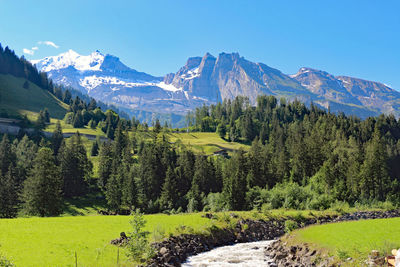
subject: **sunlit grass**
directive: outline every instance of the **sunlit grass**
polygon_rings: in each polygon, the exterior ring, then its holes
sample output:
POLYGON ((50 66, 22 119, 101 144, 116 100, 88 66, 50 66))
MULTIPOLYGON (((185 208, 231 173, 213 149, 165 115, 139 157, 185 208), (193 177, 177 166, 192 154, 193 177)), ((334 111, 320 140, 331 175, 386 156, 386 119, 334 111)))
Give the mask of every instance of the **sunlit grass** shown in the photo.
POLYGON ((391 218, 385 219, 365 220, 327 224, 312 226, 292 232, 289 239, 291 243, 307 243, 320 250, 326 251, 331 255, 337 257, 345 255, 356 260, 352 264, 360 264, 367 259, 368 254, 374 249, 387 253, 389 249, 400 248, 400 218, 391 218))
MULTIPOLYGON (((74 253, 77 252, 79 266, 115 266, 118 251, 116 247, 109 244, 110 240, 118 237, 121 231, 128 232, 130 228, 129 221, 131 216, 96 216, 97 209, 102 207, 101 200, 95 206, 91 200, 85 207, 85 202, 79 200, 67 202, 70 208, 88 215, 84 216, 47 218, 28 218, 6 219, 0 220, 0 237, 1 251, 14 261, 17 266, 68 266, 74 264, 74 253)), ((147 222, 146 228, 151 234, 156 228, 165 230, 166 235, 179 233, 179 228, 184 225, 196 232, 201 232, 214 223, 221 225, 220 221, 214 222, 208 219, 201 217, 203 213, 190 214, 168 215, 161 214, 151 215, 145 215, 147 222)), ((269 215, 279 218, 295 213, 295 211, 276 210, 270 212, 267 216, 258 212, 232 212, 244 218, 266 219, 269 215)), ((128 265, 124 250, 120 250, 120 263, 128 265)), ((219 212, 216 216, 230 218, 231 212, 219 212)), ((303 216, 311 216, 305 210, 303 216)), ((152 240, 152 234, 149 239, 152 240)))
POLYGON ((190 146, 197 152, 202 152, 206 154, 211 154, 216 151, 223 149, 227 150, 228 152, 235 151, 240 149, 248 150, 250 145, 247 145, 235 142, 230 142, 221 138, 217 133, 203 132, 194 132, 192 133, 169 133, 169 137, 172 142, 177 142, 179 139, 182 144, 190 146))
MULTIPOLYGON (((82 134, 86 134, 98 136, 105 136, 104 132, 99 128, 93 129, 88 126, 86 126, 82 128, 75 128, 70 124, 66 124, 64 120, 59 120, 63 131, 63 133, 75 133, 78 131, 82 134)), ((46 126, 47 127, 43 130, 48 132, 52 132, 56 129, 56 124, 58 120, 52 118, 50 124, 46 126)))

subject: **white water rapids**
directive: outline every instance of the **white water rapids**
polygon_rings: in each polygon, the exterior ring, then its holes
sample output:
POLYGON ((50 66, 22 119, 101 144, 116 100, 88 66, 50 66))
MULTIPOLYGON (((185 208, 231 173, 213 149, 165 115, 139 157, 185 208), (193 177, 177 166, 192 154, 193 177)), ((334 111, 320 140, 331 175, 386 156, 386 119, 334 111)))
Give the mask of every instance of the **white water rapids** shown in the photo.
POLYGON ((270 266, 270 259, 265 256, 264 252, 265 248, 269 246, 274 240, 270 240, 268 241, 262 241, 246 243, 241 243, 229 246, 225 246, 216 248, 206 252, 193 256, 189 257, 186 262, 181 265, 184 267, 217 267, 229 267, 233 266, 238 267, 247 267, 270 266))

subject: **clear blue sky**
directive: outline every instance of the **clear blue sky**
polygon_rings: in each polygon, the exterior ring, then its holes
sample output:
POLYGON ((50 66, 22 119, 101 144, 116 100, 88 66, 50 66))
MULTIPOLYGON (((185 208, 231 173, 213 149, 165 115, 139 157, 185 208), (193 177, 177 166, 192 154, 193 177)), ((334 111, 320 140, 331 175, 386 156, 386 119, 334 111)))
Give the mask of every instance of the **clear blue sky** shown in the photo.
POLYGON ((215 55, 221 52, 238 52, 247 59, 269 65, 289 74, 297 72, 300 67, 305 66, 325 70, 336 75, 346 75, 383 82, 400 91, 400 1, 394 0, 345 0, 283 1, 219 0, 176 1, 162 0, 123 1, 59 0, 0 0, 0 42, 13 48, 20 56, 24 49, 38 48, 33 55, 24 54, 30 60, 58 54, 71 48, 81 54, 88 54, 96 49, 120 57, 125 64, 140 71, 160 76, 170 72, 176 72, 190 56, 203 56, 207 51, 215 55), (60 48, 37 43, 51 41, 60 48))

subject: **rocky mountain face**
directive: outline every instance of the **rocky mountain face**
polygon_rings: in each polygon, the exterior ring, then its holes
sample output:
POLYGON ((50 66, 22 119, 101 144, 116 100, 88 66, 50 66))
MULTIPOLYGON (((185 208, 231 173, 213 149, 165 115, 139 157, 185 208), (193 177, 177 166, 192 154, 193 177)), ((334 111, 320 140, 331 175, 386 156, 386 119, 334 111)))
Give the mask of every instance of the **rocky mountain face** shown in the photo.
POLYGON ((296 80, 304 87, 308 89, 313 93, 319 97, 313 101, 325 107, 334 107, 333 111, 344 111, 345 113, 354 114, 363 117, 385 113, 387 114, 392 113, 398 117, 400 114, 399 103, 400 105, 400 93, 381 83, 364 80, 345 76, 334 76, 326 72, 309 68, 301 68, 297 73, 290 76, 296 80))
POLYGON ((31 61, 41 70, 47 72, 54 82, 75 88, 97 99, 107 103, 111 103, 127 111, 132 110, 136 112, 140 110, 149 112, 182 114, 204 104, 210 104, 233 98, 240 95, 248 97, 251 103, 255 104, 257 96, 262 94, 288 98, 290 100, 297 99, 307 103, 313 102, 334 112, 342 111, 348 114, 353 114, 363 118, 381 113, 394 113, 396 117, 400 115, 400 93, 383 84, 344 76, 334 76, 326 72, 309 68, 301 68, 295 75, 287 75, 278 70, 261 63, 250 62, 236 53, 229 54, 222 53, 215 57, 208 53, 201 57, 193 57, 188 59, 186 63, 178 72, 169 74, 163 77, 156 77, 130 68, 123 64, 118 58, 111 55, 104 55, 98 51, 87 56, 83 56, 71 50, 57 56, 45 58, 41 60, 31 61))

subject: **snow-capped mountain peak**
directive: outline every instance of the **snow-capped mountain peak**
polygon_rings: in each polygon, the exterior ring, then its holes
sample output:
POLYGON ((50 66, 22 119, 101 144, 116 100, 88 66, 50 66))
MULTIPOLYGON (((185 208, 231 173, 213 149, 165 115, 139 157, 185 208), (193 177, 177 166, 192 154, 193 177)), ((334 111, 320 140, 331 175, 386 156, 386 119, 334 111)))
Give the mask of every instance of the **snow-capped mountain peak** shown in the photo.
POLYGON ((31 62, 36 65, 38 69, 47 72, 67 68, 71 66, 80 71, 99 71, 102 64, 105 56, 97 50, 89 55, 85 56, 79 54, 71 49, 66 52, 55 56, 47 57, 41 60, 32 60, 31 62))

